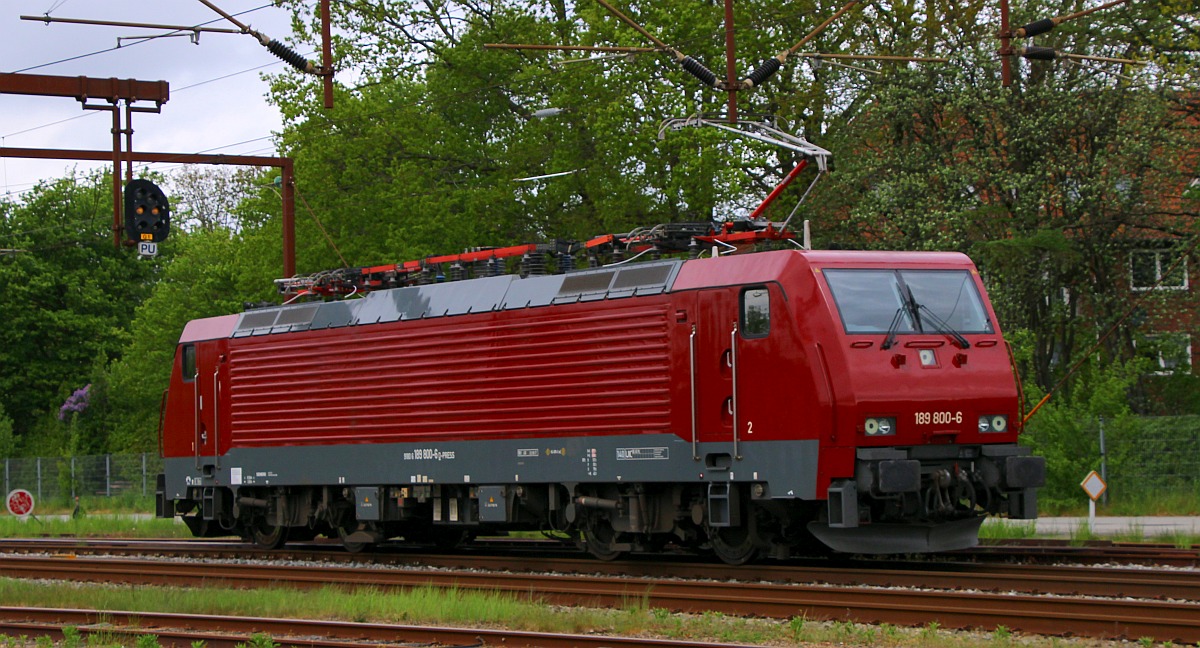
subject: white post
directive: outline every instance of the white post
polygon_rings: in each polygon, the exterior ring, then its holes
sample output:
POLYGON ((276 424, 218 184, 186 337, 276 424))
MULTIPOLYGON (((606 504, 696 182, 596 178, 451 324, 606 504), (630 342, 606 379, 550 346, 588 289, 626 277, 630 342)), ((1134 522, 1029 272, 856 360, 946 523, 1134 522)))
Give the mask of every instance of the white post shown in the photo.
POLYGON ((1096 502, 1094 499, 1089 498, 1089 510, 1088 525, 1089 533, 1095 533, 1096 502))

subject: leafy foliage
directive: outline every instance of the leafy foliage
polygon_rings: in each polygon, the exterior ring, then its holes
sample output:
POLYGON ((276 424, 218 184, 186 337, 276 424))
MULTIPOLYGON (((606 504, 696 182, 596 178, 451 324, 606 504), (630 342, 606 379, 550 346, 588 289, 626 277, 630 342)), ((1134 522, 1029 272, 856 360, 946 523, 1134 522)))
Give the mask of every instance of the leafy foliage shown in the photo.
POLYGON ((54 416, 69 393, 90 381, 86 371, 98 353, 113 359, 130 338, 129 325, 134 308, 150 293, 156 267, 139 261, 127 251, 114 249, 108 226, 111 221, 111 187, 101 176, 79 180, 69 178, 38 186, 21 204, 0 201, 0 246, 16 251, 0 257, 0 311, 5 313, 6 325, 0 329, 0 403, 12 417, 17 437, 30 432, 33 420, 42 415, 54 416))
POLYGON ((4 410, 3 405, 0 403, 0 457, 10 457, 15 455, 17 448, 17 440, 13 432, 13 421, 4 410))

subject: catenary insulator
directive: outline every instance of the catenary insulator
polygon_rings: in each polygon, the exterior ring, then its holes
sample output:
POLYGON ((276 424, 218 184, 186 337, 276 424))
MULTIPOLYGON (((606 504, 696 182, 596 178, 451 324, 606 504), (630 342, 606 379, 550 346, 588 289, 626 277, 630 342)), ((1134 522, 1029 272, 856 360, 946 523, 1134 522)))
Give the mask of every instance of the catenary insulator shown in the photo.
POLYGON ((1054 60, 1057 55, 1056 50, 1050 47, 1033 46, 1017 50, 1022 57, 1031 60, 1054 60))
POLYGON ((769 58, 747 76, 746 81, 749 87, 755 87, 761 85, 779 70, 782 66, 781 61, 777 58, 769 58))
POLYGON ((1027 24, 1014 32, 1014 36, 1018 38, 1033 37, 1048 32, 1058 25, 1052 18, 1047 18, 1027 24))
POLYGON ((272 53, 295 68, 303 72, 310 73, 316 73, 317 68, 313 63, 279 41, 275 39, 271 39, 265 46, 272 53))
POLYGON ((574 257, 569 253, 561 253, 558 258, 558 272, 562 274, 574 269, 574 257))
POLYGON ((467 274, 466 270, 460 263, 456 262, 450 267, 449 279, 452 281, 460 281, 467 278, 467 274))
POLYGON ((716 85, 717 78, 715 74, 701 63, 689 55, 680 60, 680 65, 687 71, 707 86, 712 87, 716 85))

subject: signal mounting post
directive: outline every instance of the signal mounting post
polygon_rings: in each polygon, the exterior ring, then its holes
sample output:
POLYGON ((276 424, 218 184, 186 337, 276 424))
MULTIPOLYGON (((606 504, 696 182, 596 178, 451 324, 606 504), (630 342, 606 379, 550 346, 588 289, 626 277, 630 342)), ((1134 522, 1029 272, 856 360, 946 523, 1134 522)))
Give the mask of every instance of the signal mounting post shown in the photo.
MULTIPOLYGON (((121 134, 126 136, 126 152, 132 152, 132 112, 159 113, 163 104, 169 100, 169 84, 165 81, 143 81, 131 79, 75 77, 11 73, 0 75, 0 94, 13 94, 76 98, 85 110, 110 110, 113 116, 112 134, 113 146, 111 157, 113 164, 113 225, 114 246, 120 248, 122 227, 121 208, 121 169, 122 155, 121 134), (154 102, 154 107, 135 107, 130 105, 139 101, 154 102), (120 102, 125 103, 125 119, 122 127, 120 102), (92 100, 104 101, 108 104, 88 104, 92 100)), ((127 168, 127 179, 132 179, 132 157, 126 156, 127 168)))

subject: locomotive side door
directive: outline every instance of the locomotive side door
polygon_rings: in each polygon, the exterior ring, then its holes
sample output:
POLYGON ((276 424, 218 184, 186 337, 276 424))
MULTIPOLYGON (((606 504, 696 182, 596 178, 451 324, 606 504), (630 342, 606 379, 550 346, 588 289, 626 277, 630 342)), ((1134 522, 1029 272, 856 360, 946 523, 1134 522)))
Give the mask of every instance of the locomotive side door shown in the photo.
POLYGON ((221 357, 218 343, 214 341, 195 344, 195 371, 191 385, 193 392, 193 424, 194 432, 193 445, 197 468, 219 465, 219 410, 222 393, 221 357))
POLYGON ((777 387, 781 382, 779 373, 789 364, 785 356, 796 351, 787 349, 784 327, 778 315, 784 312, 783 296, 777 284, 733 287, 701 292, 698 296, 696 323, 695 366, 699 442, 726 442, 731 458, 737 459, 746 442, 779 438, 785 433, 781 419, 783 415, 779 401, 771 396, 768 387, 777 387))
POLYGON ((700 291, 696 296, 695 318, 693 379, 695 383, 695 411, 697 419, 697 436, 700 443, 732 442, 732 360, 731 341, 737 319, 737 293, 730 288, 700 291))
POLYGON ((794 378, 789 375, 800 349, 787 344, 788 334, 784 294, 778 284, 761 284, 740 287, 737 296, 737 333, 731 335, 731 428, 739 450, 748 442, 786 438, 788 433, 784 409, 798 405, 795 400, 802 395, 788 388, 794 378))

